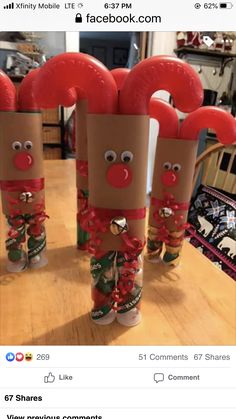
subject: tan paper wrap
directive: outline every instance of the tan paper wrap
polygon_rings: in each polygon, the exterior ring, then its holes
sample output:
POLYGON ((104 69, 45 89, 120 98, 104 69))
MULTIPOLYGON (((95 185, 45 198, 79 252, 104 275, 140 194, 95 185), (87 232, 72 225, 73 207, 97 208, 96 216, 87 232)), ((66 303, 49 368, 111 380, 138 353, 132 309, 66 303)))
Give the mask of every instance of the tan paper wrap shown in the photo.
MULTIPOLYGON (((87 100, 80 100, 76 105, 76 131, 75 129, 76 135, 76 160, 88 161, 87 138, 87 100)), ((88 190, 88 177, 81 176, 77 168, 76 173, 76 184, 78 189, 88 190)))
MULTIPOLYGON (((198 143, 197 141, 178 139, 173 139, 159 138, 157 144, 153 177, 152 190, 152 197, 163 201, 163 192, 173 193, 175 201, 182 203, 184 202, 189 203, 192 192, 192 185, 195 167, 198 143), (177 163, 181 165, 181 170, 177 173, 178 181, 175 186, 168 187, 162 184, 161 177, 165 170, 162 165, 166 162, 173 164, 177 163)), ((156 227, 157 223, 152 214, 156 211, 156 207, 151 205, 150 207, 149 220, 149 225, 156 227)), ((171 231, 175 230, 176 226, 173 222, 173 217, 169 217, 166 221, 166 227, 171 231)), ((182 210, 175 212, 179 215, 183 215, 182 223, 187 222, 187 211, 182 210)))
MULTIPOLYGON (((149 116, 113 115, 88 115, 87 117, 89 176, 89 205, 93 207, 109 209, 118 209, 123 210, 144 208, 146 205, 146 187, 147 165, 149 126, 149 116), (133 179, 130 185, 125 188, 114 188, 107 182, 106 175, 109 166, 116 163, 122 163, 121 158, 121 153, 125 151, 131 151, 134 156, 133 160, 127 164, 132 171, 133 179), (117 155, 116 161, 111 163, 107 162, 104 157, 106 151, 113 150, 117 155)), ((101 250, 122 250, 124 246, 121 236, 115 236, 108 232, 101 235, 102 241, 101 250)), ((128 220, 128 232, 129 236, 138 238, 143 241, 145 237, 145 219, 140 220, 128 220)))
MULTIPOLYGON (((44 177, 43 170, 42 128, 42 118, 40 113, 8 112, 0 112, 0 148, 1 152, 0 169, 0 181, 10 181, 39 179, 44 177), (27 151, 32 157, 34 162, 30 169, 22 171, 17 169, 13 164, 13 160, 16 154, 21 151, 14 151, 11 144, 15 141, 20 141, 22 144, 22 151, 27 151), (31 141, 33 144, 33 148, 29 151, 24 149, 23 145, 25 141, 31 141)), ((32 214, 36 212, 37 205, 44 203, 44 190, 37 192, 33 192, 33 202, 29 203, 25 203, 21 202, 17 204, 9 206, 9 198, 19 199, 19 194, 23 191, 15 192, 1 191, 2 199, 2 205, 4 214, 8 215, 12 213, 12 209, 17 209, 24 213, 32 214)))

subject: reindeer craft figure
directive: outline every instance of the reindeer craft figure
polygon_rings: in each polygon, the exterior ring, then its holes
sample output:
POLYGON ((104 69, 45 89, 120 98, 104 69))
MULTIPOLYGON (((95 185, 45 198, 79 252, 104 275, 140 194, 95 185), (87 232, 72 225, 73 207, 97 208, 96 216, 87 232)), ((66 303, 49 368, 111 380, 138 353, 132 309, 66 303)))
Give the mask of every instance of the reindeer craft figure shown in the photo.
MULTIPOLYGON (((89 239, 89 233, 82 228, 80 221, 80 216, 82 212, 88 208, 88 197, 89 193, 88 186, 88 156, 87 133, 87 103, 86 99, 81 99, 76 102, 76 131, 75 129, 76 137, 76 174, 77 196, 77 245, 78 249, 83 250, 87 250, 87 247, 89 239)), ((111 71, 111 73, 117 85, 118 91, 119 91, 124 82, 126 77, 130 70, 125 68, 118 68, 111 71)))
POLYGON ((116 320, 125 326, 134 326, 141 321, 140 305, 142 290, 142 260, 141 255, 145 244, 146 184, 149 119, 149 105, 152 94, 157 90, 168 90, 174 98, 175 105, 184 112, 190 112, 198 107, 202 100, 202 87, 198 76, 190 66, 173 57, 152 57, 135 66, 129 73, 118 95, 118 88, 111 73, 99 62, 88 55, 76 53, 66 53, 53 58, 41 68, 35 87, 36 98, 41 107, 51 107, 59 105, 69 106, 86 97, 87 105, 88 177, 89 194, 88 207, 80 212, 80 224, 83 230, 89 233, 88 249, 92 255, 91 259, 92 291, 93 306, 91 314, 92 320, 98 324, 108 324, 116 320), (184 99, 182 93, 183 87, 187 92, 184 99))
POLYGON ((34 70, 27 75, 21 83, 17 100, 15 87, 6 74, 0 71, 0 88, 1 92, 0 103, 0 146, 2 158, 0 164, 0 184, 3 212, 6 216, 9 227, 6 242, 6 249, 8 253, 7 271, 12 272, 19 272, 25 269, 28 265, 33 268, 43 267, 47 262, 46 253, 46 235, 44 222, 47 217, 45 209, 42 141, 41 137, 42 127, 41 114, 33 96, 33 85, 39 70, 34 70), (24 244, 26 240, 26 233, 28 237, 27 243, 28 255, 24 248, 24 244))
POLYGON ((192 187, 197 151, 199 134, 203 128, 210 128, 214 130, 219 141, 224 144, 233 144, 236 140, 236 121, 230 114, 216 107, 202 107, 189 114, 183 122, 178 133, 178 128, 176 125, 176 116, 173 110, 169 109, 169 125, 172 125, 172 133, 166 123, 166 113, 160 103, 156 106, 155 117, 159 119, 161 128, 156 151, 150 211, 149 218, 147 257, 151 262, 158 262, 165 243, 165 252, 162 260, 169 265, 177 266, 179 262, 186 227, 188 226, 187 221, 188 209, 192 191, 192 187))
MULTIPOLYGON (((88 157, 87 134, 87 103, 86 99, 80 99, 76 104, 76 131, 76 174, 77 196, 77 245, 78 249, 83 250, 87 250, 87 247, 89 239, 89 233, 82 228, 80 221, 80 216, 82 212, 88 208, 88 197, 89 193, 88 186, 88 157)), ((125 68, 118 68, 111 71, 111 73, 117 85, 118 91, 119 91, 124 82, 126 77, 130 70, 125 68)))

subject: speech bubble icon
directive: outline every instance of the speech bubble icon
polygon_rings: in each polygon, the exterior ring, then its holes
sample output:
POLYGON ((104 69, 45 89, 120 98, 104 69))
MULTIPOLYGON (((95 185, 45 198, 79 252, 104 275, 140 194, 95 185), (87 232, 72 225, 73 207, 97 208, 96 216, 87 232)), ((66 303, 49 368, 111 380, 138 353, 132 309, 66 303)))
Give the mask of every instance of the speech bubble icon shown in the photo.
POLYGON ((154 381, 157 383, 165 381, 164 380, 164 374, 162 373, 155 373, 153 379, 154 377, 154 381))

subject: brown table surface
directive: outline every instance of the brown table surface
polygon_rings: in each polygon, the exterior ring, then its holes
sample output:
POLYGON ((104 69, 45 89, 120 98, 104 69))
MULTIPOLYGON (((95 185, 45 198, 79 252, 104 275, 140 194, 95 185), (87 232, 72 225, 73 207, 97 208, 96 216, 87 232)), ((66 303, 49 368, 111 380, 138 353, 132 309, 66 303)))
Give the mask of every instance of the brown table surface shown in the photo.
POLYGON ((120 345, 236 345, 236 283, 216 267, 205 257, 186 241, 184 245, 181 265, 177 268, 170 270, 161 265, 152 265, 146 262, 144 266, 144 287, 142 308, 143 322, 137 327, 127 328, 115 323, 108 326, 98 326, 92 323, 89 316, 91 306, 90 291, 89 256, 85 253, 76 249, 76 215, 75 162, 71 160, 63 161, 45 161, 45 169, 47 192, 47 211, 51 218, 47 222, 49 265, 39 270, 31 270, 18 274, 8 274, 5 269, 4 232, 5 219, 1 214, 0 303, 0 344, 9 345, 120 345))

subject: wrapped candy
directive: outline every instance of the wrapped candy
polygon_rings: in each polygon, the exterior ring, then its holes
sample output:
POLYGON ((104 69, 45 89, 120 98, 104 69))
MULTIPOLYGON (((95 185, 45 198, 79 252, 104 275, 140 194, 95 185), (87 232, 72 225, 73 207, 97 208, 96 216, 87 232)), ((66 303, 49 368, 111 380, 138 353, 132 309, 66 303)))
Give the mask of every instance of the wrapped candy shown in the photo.
POLYGON ((36 96, 41 106, 52 106, 59 103, 70 106, 72 97, 74 102, 80 99, 80 93, 87 99, 87 129, 89 174, 89 201, 88 208, 81 212, 80 222, 83 230, 88 231, 90 235, 88 249, 92 255, 91 262, 93 308, 91 315, 96 324, 109 324, 116 318, 122 325, 133 326, 141 321, 140 305, 142 290, 142 268, 140 258, 145 244, 146 184, 149 114, 149 104, 151 96, 157 89, 167 89, 173 95, 175 102, 184 111, 190 111, 199 106, 202 100, 202 89, 199 79, 191 67, 179 60, 171 57, 154 57, 139 64, 130 71, 119 93, 120 100, 118 102, 118 89, 110 72, 93 58, 82 54, 64 54, 48 61, 40 71, 36 87, 36 96), (182 107, 181 99, 184 87, 186 91, 186 97, 182 107), (50 86, 52 93, 47 102, 47 92, 50 86), (191 93, 194 87, 195 95, 191 93), (77 78, 75 84, 74 74, 77 78))
MULTIPOLYGON (((192 184, 195 167, 199 133, 205 128, 211 128, 216 132, 218 140, 224 144, 231 144, 236 141, 236 121, 230 114, 216 107, 202 107, 193 112, 188 115, 182 124, 178 136, 176 126, 172 133, 167 132, 165 124, 160 124, 164 128, 160 132, 156 152, 149 220, 148 241, 148 259, 154 261, 158 260, 162 251, 163 245, 165 243, 165 252, 162 260, 169 265, 178 265, 185 231, 187 224, 187 218, 192 189, 192 184)), ((164 114, 164 110, 159 107, 155 112, 156 118, 162 122, 162 117, 167 118, 164 114)), ((169 108, 169 124, 175 125, 176 115, 169 108)))
POLYGON ((18 100, 17 100, 15 88, 10 79, 1 70, 0 79, 1 98, 0 103, 0 149, 5 158, 1 160, 0 171, 0 184, 3 212, 6 216, 8 224, 8 235, 6 241, 6 249, 8 253, 7 269, 11 272, 18 272, 23 270, 28 266, 35 268, 43 267, 47 262, 46 253, 46 234, 44 224, 46 217, 45 208, 42 141, 41 135, 42 129, 42 119, 33 95, 33 85, 39 70, 34 70, 26 76, 20 86, 18 100), (28 235, 27 243, 28 255, 24 248, 24 244, 28 235))

